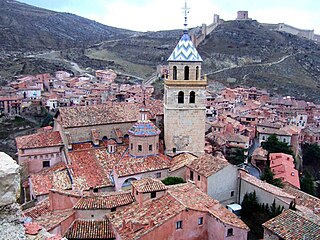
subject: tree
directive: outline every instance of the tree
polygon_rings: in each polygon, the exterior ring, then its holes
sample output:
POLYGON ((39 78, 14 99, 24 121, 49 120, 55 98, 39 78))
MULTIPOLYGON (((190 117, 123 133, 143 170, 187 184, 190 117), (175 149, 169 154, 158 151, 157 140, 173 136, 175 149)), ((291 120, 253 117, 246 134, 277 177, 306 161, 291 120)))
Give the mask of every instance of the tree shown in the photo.
POLYGON ((230 149, 230 154, 226 157, 229 162, 234 165, 238 165, 244 163, 245 159, 244 151, 246 150, 239 148, 233 148, 235 149, 230 149))
POLYGON ((318 176, 320 169, 320 147, 316 144, 312 144, 306 143, 302 145, 302 156, 304 169, 306 170, 316 178, 320 176, 318 176))
POLYGON ((164 179, 163 178, 162 183, 164 183, 166 185, 173 185, 182 183, 186 183, 185 182, 182 178, 178 177, 168 177, 164 179))
POLYGON ((307 171, 304 176, 301 178, 300 179, 301 190, 309 194, 314 196, 315 194, 315 188, 313 180, 311 176, 307 171))
POLYGON ((282 153, 289 154, 293 156, 294 156, 294 154, 288 143, 286 143, 279 141, 276 135, 272 135, 268 137, 267 141, 261 143, 262 148, 268 151, 268 158, 270 153, 282 153))
POLYGON ((282 179, 274 178, 274 174, 271 170, 268 164, 267 164, 261 177, 261 180, 266 181, 268 183, 278 187, 283 188, 283 184, 281 180, 282 179))

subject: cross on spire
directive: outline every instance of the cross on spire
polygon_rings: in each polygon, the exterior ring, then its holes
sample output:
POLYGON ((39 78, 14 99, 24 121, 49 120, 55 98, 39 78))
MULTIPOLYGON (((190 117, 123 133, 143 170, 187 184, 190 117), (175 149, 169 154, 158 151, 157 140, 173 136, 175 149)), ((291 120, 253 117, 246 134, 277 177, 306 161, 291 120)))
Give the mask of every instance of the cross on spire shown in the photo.
POLYGON ((187 0, 185 0, 185 4, 184 8, 181 9, 183 9, 185 22, 184 23, 184 33, 188 33, 188 27, 187 29, 188 24, 187 19, 189 11, 190 8, 187 6, 187 0))

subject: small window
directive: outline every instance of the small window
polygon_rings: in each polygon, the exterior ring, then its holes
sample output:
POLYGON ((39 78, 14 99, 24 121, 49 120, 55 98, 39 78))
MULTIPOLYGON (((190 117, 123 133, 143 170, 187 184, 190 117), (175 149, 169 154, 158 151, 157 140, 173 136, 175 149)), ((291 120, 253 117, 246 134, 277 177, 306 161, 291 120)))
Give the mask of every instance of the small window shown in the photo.
POLYGON ((194 179, 194 175, 193 171, 190 171, 190 180, 193 181, 194 179))
POLYGON ((153 146, 152 148, 153 145, 149 145, 149 151, 152 151, 153 150, 153 146))
POLYGON ((176 229, 182 229, 182 221, 177 221, 176 224, 176 229))
POLYGON ((195 92, 193 91, 190 92, 189 103, 195 103, 195 92))
POLYGON ((98 193, 98 188, 94 188, 93 191, 94 193, 98 193))
POLYGON ((50 161, 43 161, 43 168, 51 167, 50 166, 50 161))
POLYGON ((161 172, 157 172, 156 174, 156 178, 161 178, 161 172))
POLYGON ((151 196, 149 197, 153 198, 156 198, 156 192, 151 192, 151 196))
POLYGON ((94 218, 94 215, 91 215, 92 218, 94 218))
POLYGON ((180 104, 184 103, 184 92, 182 91, 181 90, 178 94, 178 103, 180 104))
POLYGON ((234 191, 231 191, 231 192, 230 196, 233 197, 234 195, 234 191))
POLYGON ((227 236, 233 236, 233 229, 231 228, 230 227, 227 231, 227 236))
POLYGON ((199 182, 201 178, 199 174, 198 176, 198 180, 199 182))
POLYGON ((176 148, 173 148, 173 153, 176 153, 176 148))
POLYGON ((136 191, 136 195, 138 195, 138 191, 136 191))
POLYGON ((114 212, 116 211, 116 207, 112 207, 114 208, 110 208, 112 209, 109 211, 114 212))
POLYGON ((189 80, 189 67, 187 66, 185 66, 184 71, 184 80, 189 80))
POLYGON ((131 150, 133 150, 133 144, 131 142, 131 150))
POLYGON ((199 67, 197 65, 196 70, 196 80, 199 80, 199 67))
POLYGON ((138 145, 138 152, 142 152, 142 145, 138 145))
POLYGON ((199 217, 198 220, 198 225, 203 225, 203 217, 199 217))
POLYGON ((284 137, 283 142, 286 143, 286 139, 284 137))
POLYGON ((177 67, 175 66, 173 66, 173 80, 177 80, 177 67))

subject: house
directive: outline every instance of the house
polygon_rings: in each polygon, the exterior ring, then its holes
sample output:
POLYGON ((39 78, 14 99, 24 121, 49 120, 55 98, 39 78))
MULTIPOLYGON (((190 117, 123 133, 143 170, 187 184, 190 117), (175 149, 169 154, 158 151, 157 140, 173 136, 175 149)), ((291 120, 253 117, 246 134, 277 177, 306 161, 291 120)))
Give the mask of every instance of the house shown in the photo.
MULTIPOLYGON (((163 192, 165 188, 158 184, 149 184, 148 187, 139 186, 139 188, 147 188, 152 192, 156 193, 155 198, 148 197, 142 203, 136 202, 131 204, 116 212, 107 214, 107 217, 115 234, 116 239, 130 240, 133 239, 197 239, 216 239, 214 240, 227 239, 238 240, 247 239, 247 235, 249 228, 235 215, 229 211, 217 201, 202 192, 191 183, 188 183, 168 188, 165 192, 158 195, 158 191, 163 192)), ((141 192, 138 191, 138 199, 141 192)))
POLYGON ((251 164, 257 167, 262 171, 264 171, 265 168, 267 163, 267 156, 268 152, 264 149, 261 147, 259 147, 255 149, 253 153, 252 152, 251 164))
POLYGON ((187 166, 186 176, 186 180, 187 180, 193 183, 203 192, 207 194, 211 197, 219 201, 221 204, 226 205, 237 201, 238 187, 238 181, 237 179, 238 173, 237 167, 227 162, 227 160, 220 156, 214 156, 205 154, 194 160, 187 166))
POLYGON ((274 178, 279 178, 284 183, 288 183, 300 189, 299 173, 298 172, 294 167, 294 160, 292 156, 287 154, 281 153, 270 153, 269 157, 270 161, 270 168, 271 170, 274 174, 274 178))
POLYGON ((63 153, 63 142, 60 133, 57 131, 47 131, 19 137, 15 138, 18 152, 18 163, 22 166, 24 174, 27 176, 32 173, 37 173, 44 169, 54 165, 60 162, 65 161, 65 157, 63 153))
POLYGON ((310 215, 306 215, 300 212, 291 210, 289 209, 272 219, 268 221, 263 224, 264 232, 264 240, 285 240, 306 239, 315 240, 320 239, 320 218, 314 214, 310 215))

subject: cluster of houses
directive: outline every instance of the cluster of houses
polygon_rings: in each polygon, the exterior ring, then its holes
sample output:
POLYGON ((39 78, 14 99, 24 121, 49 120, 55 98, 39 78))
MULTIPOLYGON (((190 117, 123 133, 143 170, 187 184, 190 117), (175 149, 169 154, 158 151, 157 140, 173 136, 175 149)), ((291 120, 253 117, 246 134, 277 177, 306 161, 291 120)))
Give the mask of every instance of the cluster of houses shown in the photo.
MULTIPOLYGON (((287 184, 281 189, 262 181, 247 170, 229 163, 224 156, 229 150, 242 148, 248 157, 256 149, 252 162, 259 168, 265 165, 265 152, 257 147, 274 133, 282 142, 288 143, 298 157, 300 143, 306 141, 319 143, 319 106, 290 98, 282 99, 271 99, 266 92, 251 88, 226 89, 215 95, 206 93, 207 80, 201 77, 201 59, 186 30, 168 60, 169 64, 164 79, 164 101, 145 97, 146 89, 141 87, 136 96, 141 100, 127 101, 106 101, 101 104, 76 104, 59 108, 54 118, 54 126, 39 129, 37 133, 16 138, 19 163, 22 169, 24 200, 34 206, 24 211, 26 232, 35 236, 42 227, 59 238, 76 239, 185 239, 246 240, 250 229, 234 212, 225 207, 231 204, 241 204, 245 194, 255 191, 260 203, 285 207, 285 212, 263 224, 265 239, 300 239, 296 236, 303 236, 307 239, 320 239, 320 200, 299 190, 298 172, 294 168, 292 156, 276 153, 270 157, 272 171, 287 184), (160 181, 168 177, 181 177, 186 183, 167 186, 160 181), (293 203, 296 207, 296 212, 289 209, 293 203)), ((80 89, 90 83, 78 78, 72 78, 61 73, 58 80, 52 82, 52 93, 62 92, 66 95, 66 89, 80 89)), ((107 73, 97 72, 97 79, 109 78, 107 73)), ((98 85, 99 90, 107 90, 98 85)))
POLYGON ((40 106, 44 106, 49 110, 54 111, 62 106, 80 106, 101 104, 107 101, 142 102, 146 99, 150 98, 154 90, 152 86, 148 85, 146 86, 125 84, 119 84, 114 81, 118 77, 117 73, 112 70, 96 70, 95 76, 89 75, 75 76, 65 71, 58 71, 51 75, 47 73, 33 76, 32 75, 18 78, 4 87, 0 88, 0 114, 13 115, 17 115, 22 114, 24 110, 31 105, 40 106))

